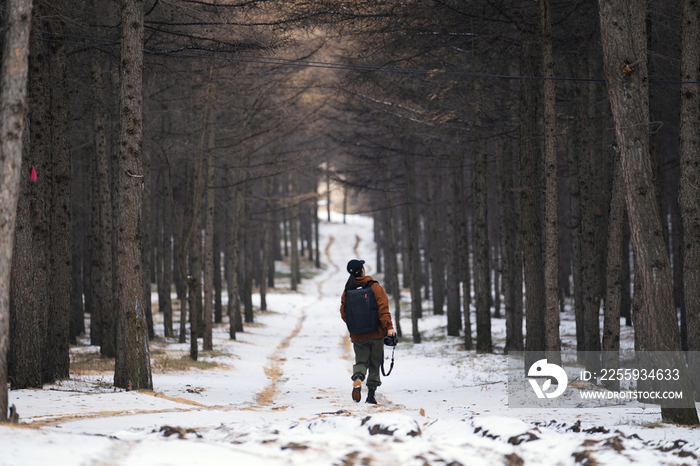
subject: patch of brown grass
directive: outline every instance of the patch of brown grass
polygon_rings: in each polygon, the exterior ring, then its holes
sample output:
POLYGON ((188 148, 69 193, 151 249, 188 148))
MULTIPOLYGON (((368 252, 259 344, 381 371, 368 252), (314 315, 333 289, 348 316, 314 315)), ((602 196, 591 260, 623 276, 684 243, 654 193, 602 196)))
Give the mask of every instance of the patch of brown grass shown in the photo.
POLYGON ((151 366, 153 371, 157 371, 162 373, 167 372, 176 372, 187 371, 191 369, 205 370, 219 367, 218 363, 214 361, 205 361, 199 360, 195 361, 190 359, 188 355, 182 355, 178 352, 164 352, 151 358, 151 366))
MULTIPOLYGON (((161 373, 187 371, 191 369, 202 370, 207 370, 215 368, 223 367, 223 365, 215 361, 207 360, 200 360, 194 361, 190 359, 188 354, 180 351, 170 351, 163 349, 152 349, 150 351, 152 371, 161 373)), ((92 375, 106 375, 113 374, 115 369, 115 358, 103 358, 99 353, 71 354, 70 371, 71 375, 79 376, 92 375)), ((228 354, 214 350, 215 351, 200 352, 201 357, 217 358, 228 354)))
POLYGON ((71 355, 70 370, 71 375, 106 375, 114 372, 115 366, 115 359, 102 357, 100 354, 94 353, 89 353, 85 354, 71 355))

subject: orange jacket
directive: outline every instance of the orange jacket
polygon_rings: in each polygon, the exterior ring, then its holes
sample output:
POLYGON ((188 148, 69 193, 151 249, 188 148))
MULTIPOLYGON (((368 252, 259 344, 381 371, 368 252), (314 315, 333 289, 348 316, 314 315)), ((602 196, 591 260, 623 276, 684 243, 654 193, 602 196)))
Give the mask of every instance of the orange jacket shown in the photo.
MULTIPOLYGON (((376 282, 371 285, 371 288, 374 293, 378 307, 379 326, 376 331, 366 334, 350 334, 351 340, 353 342, 370 339, 384 338, 389 330, 393 329, 393 325, 388 303, 388 297, 381 285, 376 282)), ((342 292, 341 300, 340 313, 343 321, 346 321, 345 306, 345 291, 342 292)), ((358 286, 362 286, 373 279, 366 275, 355 279, 358 286)))

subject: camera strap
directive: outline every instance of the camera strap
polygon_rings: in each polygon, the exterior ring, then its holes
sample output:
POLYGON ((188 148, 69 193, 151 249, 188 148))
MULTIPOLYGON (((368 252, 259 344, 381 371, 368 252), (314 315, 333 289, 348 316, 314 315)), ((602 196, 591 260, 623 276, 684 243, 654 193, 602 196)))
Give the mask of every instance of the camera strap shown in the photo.
POLYGON ((394 355, 395 347, 396 346, 392 347, 392 351, 391 362, 389 371, 385 373, 384 366, 384 362, 383 360, 380 368, 381 368, 382 375, 386 377, 390 375, 393 369, 394 365, 394 355))

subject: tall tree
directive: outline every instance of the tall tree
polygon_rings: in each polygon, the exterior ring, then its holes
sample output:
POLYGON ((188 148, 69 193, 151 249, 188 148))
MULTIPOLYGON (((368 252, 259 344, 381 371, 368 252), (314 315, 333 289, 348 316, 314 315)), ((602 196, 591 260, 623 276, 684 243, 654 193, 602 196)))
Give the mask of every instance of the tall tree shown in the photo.
POLYGON ((414 343, 421 343, 421 335, 418 327, 419 317, 422 313, 421 298, 421 265, 419 245, 419 224, 418 220, 415 178, 415 155, 406 153, 402 156, 403 160, 405 181, 404 192, 406 207, 406 223, 405 227, 408 240, 405 246, 404 251, 409 268, 411 299, 412 337, 414 343))
POLYGON ((172 230, 172 204, 169 197, 164 193, 170 193, 169 176, 162 176, 163 180, 163 192, 160 198, 160 208, 158 213, 159 223, 163 228, 158 228, 157 236, 159 243, 158 249, 160 258, 158 261, 158 278, 159 311, 163 314, 164 334, 165 337, 174 337, 173 327, 172 304, 171 296, 173 271, 172 230))
MULTIPOLYGON (((49 250, 50 280, 50 303, 48 308, 45 347, 52 349, 44 352, 44 382, 69 378, 69 340, 71 276, 71 247, 70 243, 72 238, 70 213, 71 169, 69 139, 69 116, 67 80, 67 62, 65 46, 60 40, 49 44, 49 74, 53 82, 49 92, 51 121, 50 125, 51 183, 51 209, 49 224, 50 239, 49 250)), ((54 36, 62 37, 64 33, 65 0, 57 0, 50 3, 52 9, 49 21, 49 29, 54 36)))
POLYGON ((474 152, 473 175, 474 229, 474 272, 476 319, 476 352, 490 352, 492 348, 490 304, 491 287, 489 261, 490 249, 489 245, 487 215, 486 153, 478 142, 474 152))
MULTIPOLYGON (((617 141, 620 148, 622 169, 625 186, 625 194, 635 255, 635 278, 639 277, 643 299, 640 315, 635 320, 635 328, 646 349, 656 351, 681 351, 680 337, 674 305, 670 262, 664 241, 649 146, 649 103, 646 31, 646 2, 642 0, 599 0, 600 19, 606 81, 615 124, 617 141)), ((662 419, 686 425, 698 423, 698 417, 691 394, 683 398, 684 407, 670 408, 661 401, 662 419)), ((680 386, 688 386, 688 376, 685 370, 681 370, 680 386)))
POLYGON ((559 333, 558 272, 559 257, 558 196, 558 172, 555 98, 554 63, 552 47, 551 5, 549 0, 539 0, 541 21, 541 33, 543 66, 544 132, 544 158, 545 204, 544 235, 545 239, 544 262, 545 300, 545 349, 549 352, 560 352, 561 345, 559 333))
POLYGON ((0 119, 3 137, 0 146, 0 221, 0 422, 8 419, 7 368, 6 359, 9 343, 9 302, 10 276, 12 260, 12 246, 14 239, 16 212, 19 194, 24 124, 26 109, 28 46, 31 18, 32 0, 8 0, 5 4, 6 21, 3 45, 3 62, 0 91, 0 119))
MULTIPOLYGON (((682 0, 682 44, 681 77, 684 82, 681 87, 680 132, 680 170, 679 201, 683 226, 683 269, 684 303, 686 314, 688 333, 687 337, 690 367, 697 368, 700 363, 700 83, 700 7, 698 2, 691 0, 682 0)), ((696 396, 700 395, 700 371, 691 371, 696 396)))
MULTIPOLYGON (((43 205, 43 192, 49 181, 42 169, 45 157, 46 117, 44 83, 46 44, 32 40, 29 44, 27 97, 29 113, 27 120, 27 140, 23 146, 20 191, 16 213, 15 234, 12 257, 11 286, 9 290, 9 329, 10 346, 7 357, 9 377, 13 388, 41 387, 43 382, 42 373, 45 314, 44 300, 39 306, 39 299, 46 295, 47 284, 46 279, 45 249, 37 249, 45 236, 39 235, 37 225, 44 225, 44 209, 38 207, 43 205), (34 182, 30 182, 32 168, 37 175, 34 182)), ((44 15, 38 14, 43 5, 35 4, 33 8, 32 28, 43 27, 44 15)))
MULTIPOLYGON (((216 99, 212 99, 212 105, 207 115, 206 127, 207 133, 207 171, 206 196, 206 206, 204 218, 204 285, 203 289, 204 293, 203 319, 204 323, 203 336, 203 351, 209 351, 213 350, 212 333, 212 327, 214 296, 214 273, 221 273, 214 269, 214 200, 215 170, 213 160, 213 153, 215 142, 215 108, 213 103, 216 99)), ((212 95, 216 97, 216 83, 212 81, 212 95)))
POLYGON ((115 294, 118 313, 117 340, 114 381, 115 386, 131 390, 153 388, 143 300, 142 274, 147 272, 142 269, 140 222, 142 209, 142 186, 143 181, 142 160, 143 127, 142 112, 142 89, 144 14, 144 0, 124 0, 122 4, 120 64, 120 106, 119 144, 113 160, 113 171, 115 190, 113 201, 113 208, 115 223, 115 294))
POLYGON ((242 206, 242 174, 240 170, 229 170, 229 178, 227 220, 228 227, 226 248, 228 304, 227 312, 229 319, 229 335, 230 339, 236 339, 236 332, 243 331, 243 327, 239 296, 239 282, 238 277, 240 249, 239 235, 242 206))
MULTIPOLYGON (((604 360, 603 368, 617 370, 619 366, 618 355, 620 348, 620 322, 622 295, 622 260, 627 259, 623 254, 623 238, 624 216, 625 209, 622 177, 619 156, 615 164, 612 187, 607 252, 607 270, 606 274, 607 280, 604 315, 604 322, 602 348, 604 360)), ((612 389, 618 389, 619 381, 609 381, 608 387, 612 389)), ((586 358, 587 364, 592 358, 586 358)), ((596 369, 592 367, 587 366, 587 368, 596 369)))
MULTIPOLYGON (((518 254, 519 236, 518 220, 516 208, 513 166, 513 148, 511 139, 507 137, 503 147, 496 156, 496 169, 498 176, 498 204, 500 220, 500 234, 502 269, 504 296, 504 306, 506 330, 506 339, 504 351, 507 355, 508 351, 522 351, 524 347, 523 341, 522 282, 522 257, 518 254)), ((510 115, 507 105, 503 104, 504 114, 510 115)))
MULTIPOLYGON (((541 235, 541 195, 539 187, 539 169, 541 156, 537 142, 537 83, 533 80, 522 80, 521 86, 519 131, 520 135, 519 150, 520 154, 521 192, 522 251, 523 257, 525 289, 526 337, 525 349, 529 352, 540 352, 545 350, 545 290, 541 235)), ((521 73, 525 76, 535 76, 535 66, 533 62, 535 54, 535 42, 532 35, 524 32, 521 55, 521 73)))
MULTIPOLYGON (((91 345, 100 345, 100 354, 105 357, 116 357, 116 337, 117 309, 115 305, 113 278, 113 226, 112 203, 112 186, 107 145, 108 137, 103 69, 99 50, 94 49, 91 53, 92 79, 92 112, 94 143, 94 161, 91 165, 93 170, 92 223, 91 247, 92 272, 91 276, 94 299, 90 325, 91 345)), ((96 20, 99 16, 98 0, 93 0, 92 4, 96 20)))

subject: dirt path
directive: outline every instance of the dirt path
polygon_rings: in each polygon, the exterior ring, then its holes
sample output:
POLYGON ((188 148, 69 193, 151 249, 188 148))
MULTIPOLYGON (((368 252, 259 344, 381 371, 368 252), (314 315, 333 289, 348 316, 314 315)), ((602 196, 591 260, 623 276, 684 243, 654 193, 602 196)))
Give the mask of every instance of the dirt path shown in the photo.
MULTIPOLYGON (((318 294, 317 299, 310 299, 302 307, 294 328, 268 358, 265 371, 270 383, 255 397, 254 410, 273 411, 287 410, 294 407, 295 401, 305 397, 316 398, 332 405, 331 411, 318 413, 318 416, 331 415, 350 415, 354 412, 370 410, 374 412, 402 410, 402 406, 394 405, 381 391, 377 392, 378 406, 352 402, 350 395, 351 389, 350 377, 354 360, 351 341, 337 313, 338 295, 328 291, 345 280, 345 272, 336 262, 337 258, 348 255, 350 245, 355 258, 360 256, 361 237, 356 234, 354 244, 346 245, 338 244, 333 235, 329 235, 324 250, 327 272, 316 277, 314 287, 318 294), (292 359, 296 359, 293 371, 287 363, 292 359), (298 360, 307 362, 300 366, 298 360), (334 330, 326 330, 332 324, 334 330), (325 337, 325 331, 333 332, 325 337)), ((363 399, 367 389, 363 387, 363 399)))

